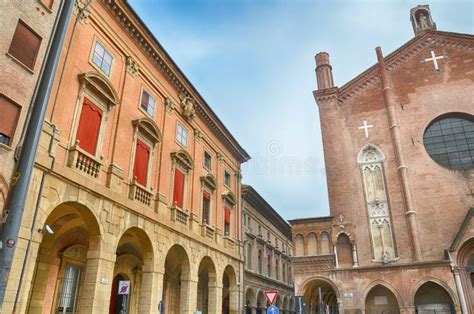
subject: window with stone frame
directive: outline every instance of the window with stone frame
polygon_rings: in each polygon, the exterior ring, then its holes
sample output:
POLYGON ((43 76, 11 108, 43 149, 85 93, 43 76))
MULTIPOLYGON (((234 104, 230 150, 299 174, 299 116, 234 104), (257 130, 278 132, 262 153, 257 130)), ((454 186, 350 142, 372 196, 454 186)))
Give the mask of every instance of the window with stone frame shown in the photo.
POLYGON ((263 253, 261 249, 259 249, 258 252, 258 272, 259 274, 263 274, 263 253))
POLYGON ((179 144, 185 148, 187 147, 187 143, 188 133, 187 129, 181 124, 179 123, 177 123, 176 128, 176 140, 179 144))
POLYGON ((155 105, 156 101, 154 97, 146 90, 142 88, 142 93, 140 103, 140 108, 145 112, 151 117, 153 118, 155 114, 155 105))
POLYGON ((231 177, 230 173, 226 170, 224 172, 224 185, 228 187, 231 187, 231 177))
POLYGON ((247 245, 247 254, 246 259, 247 257, 246 263, 247 261, 246 266, 249 271, 250 270, 252 269, 252 246, 249 242, 247 245))
POLYGON ((0 144, 11 146, 16 129, 21 110, 21 107, 5 96, 1 94, 0 95, 0 144))
POLYGON ((144 117, 131 122, 134 128, 134 150, 132 150, 134 157, 133 161, 132 183, 137 183, 142 187, 149 189, 151 186, 151 180, 153 160, 158 144, 161 140, 161 133, 154 121, 148 117, 144 117))
POLYGON ((232 210, 234 206, 236 203, 236 199, 233 193, 229 191, 222 195, 222 196, 224 207, 224 235, 227 236, 231 236, 233 232, 231 222, 232 224, 232 210))
POLYGON ((214 196, 214 192, 216 188, 216 181, 214 177, 210 174, 201 177, 202 189, 202 212, 201 223, 210 225, 213 215, 212 204, 213 204, 212 200, 214 196))
POLYGON ((267 276, 270 277, 271 277, 272 273, 272 262, 271 262, 272 260, 271 255, 268 255, 267 258, 267 276))
POLYGON ((21 20, 19 20, 12 38, 8 52, 8 55, 12 56, 13 58, 26 67, 31 70, 33 70, 35 66, 39 50, 41 45, 42 39, 37 33, 33 31, 31 27, 21 20))
POLYGON ((175 152, 171 153, 172 161, 173 187, 172 205, 180 209, 184 210, 187 200, 187 183, 190 172, 193 168, 193 163, 191 157, 185 150, 180 150, 175 152))
POLYGON ((369 219, 369 227, 371 238, 374 261, 380 262, 394 259, 396 256, 390 211, 385 184, 383 165, 385 158, 381 150, 373 145, 366 145, 360 152, 358 158, 358 162, 361 169, 365 196, 369 219))
POLYGON ((108 51, 102 43, 97 40, 96 40, 93 46, 92 61, 102 72, 108 76, 110 76, 112 68, 113 58, 112 54, 108 51))
POLYGON ((211 171, 212 163, 212 158, 210 154, 206 151, 204 151, 203 165, 205 169, 211 171))

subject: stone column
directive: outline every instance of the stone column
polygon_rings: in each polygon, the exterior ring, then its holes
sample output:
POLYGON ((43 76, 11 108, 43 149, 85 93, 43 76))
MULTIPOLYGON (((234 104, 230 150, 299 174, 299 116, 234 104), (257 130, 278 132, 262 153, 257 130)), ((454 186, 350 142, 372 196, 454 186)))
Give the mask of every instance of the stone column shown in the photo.
POLYGON ((356 241, 352 242, 352 253, 353 263, 353 267, 355 268, 359 266, 358 263, 357 249, 356 246, 355 242, 356 241))
POLYGON ((110 297, 114 271, 116 254, 93 251, 90 250, 88 253, 86 266, 84 270, 84 277, 82 285, 82 292, 78 301, 78 307, 79 313, 107 313, 109 310, 110 297), (102 283, 101 281, 102 277, 107 280, 102 283))
POLYGON ((154 271, 143 271, 142 276, 142 280, 140 292, 139 305, 139 313, 154 313, 158 311, 158 305, 161 300, 162 296, 162 291, 163 273, 158 272, 154 271))
POLYGON ((222 283, 219 284, 219 283, 215 281, 213 282, 209 282, 209 286, 208 305, 208 309, 209 313, 221 313, 222 311, 222 283))
POLYGON ((467 314, 469 313, 465 297, 461 280, 460 276, 459 267, 455 266, 452 266, 452 270, 454 275, 455 283, 460 302, 461 308, 463 314, 467 314))
POLYGON ((229 300, 230 314, 238 314, 239 312, 239 303, 238 305, 239 299, 239 286, 234 286, 229 288, 229 300))
POLYGON ((182 314, 192 314, 196 310, 197 304, 197 294, 198 278, 194 278, 189 279, 185 279, 181 281, 180 302, 181 302, 180 307, 182 314))

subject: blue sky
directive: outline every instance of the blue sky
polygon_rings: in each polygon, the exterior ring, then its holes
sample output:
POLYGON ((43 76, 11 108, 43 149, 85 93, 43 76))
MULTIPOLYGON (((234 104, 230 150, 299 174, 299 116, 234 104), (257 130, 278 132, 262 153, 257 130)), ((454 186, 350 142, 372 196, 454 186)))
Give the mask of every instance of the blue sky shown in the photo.
POLYGON ((318 111, 312 93, 316 86, 314 56, 317 52, 326 51, 330 54, 335 84, 340 86, 376 62, 375 47, 381 46, 386 55, 413 37, 408 10, 418 4, 429 4, 438 30, 473 34, 474 7, 471 1, 324 1, 289 0, 283 1, 257 0, 209 0, 205 1, 175 0, 129 0, 130 3, 193 84, 253 159, 243 166, 243 182, 252 185, 285 219, 329 215, 329 210, 318 111))

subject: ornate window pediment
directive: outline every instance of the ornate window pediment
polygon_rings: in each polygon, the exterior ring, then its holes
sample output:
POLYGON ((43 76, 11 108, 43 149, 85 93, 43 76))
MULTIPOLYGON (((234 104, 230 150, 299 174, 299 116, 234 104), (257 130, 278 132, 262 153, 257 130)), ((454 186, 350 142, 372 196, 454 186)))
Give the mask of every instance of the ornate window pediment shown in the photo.
POLYGON ((174 162, 176 162, 183 168, 187 171, 189 171, 193 169, 193 162, 191 157, 187 151, 183 150, 179 150, 174 152, 173 153, 172 151, 171 156, 174 162))
POLYGON ((223 200, 226 201, 232 206, 236 204, 236 199, 234 193, 230 192, 232 191, 228 191, 222 194, 222 196, 223 200))
POLYGON ((111 82, 103 75, 99 73, 94 71, 89 71, 91 72, 83 73, 78 75, 79 80, 81 83, 86 85, 86 87, 96 92, 107 101, 107 105, 110 107, 116 105, 120 102, 118 95, 111 82))
POLYGON ((162 136, 160 131, 158 127, 155 122, 151 119, 147 117, 142 118, 138 119, 132 121, 133 126, 144 136, 146 137, 155 144, 161 142, 162 136))
POLYGON ((206 185, 213 190, 215 190, 217 186, 217 182, 215 178, 212 174, 208 174, 206 175, 201 177, 201 182, 206 185))

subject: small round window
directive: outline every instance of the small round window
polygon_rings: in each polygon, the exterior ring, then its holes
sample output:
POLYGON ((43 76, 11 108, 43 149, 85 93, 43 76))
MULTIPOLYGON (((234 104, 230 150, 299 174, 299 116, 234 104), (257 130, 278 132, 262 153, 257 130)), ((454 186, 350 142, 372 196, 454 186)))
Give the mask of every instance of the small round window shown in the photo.
POLYGON ((465 115, 457 114, 449 114, 436 119, 429 125, 424 134, 424 145, 427 152, 434 161, 443 166, 452 169, 464 169, 474 167, 474 119, 465 115))

